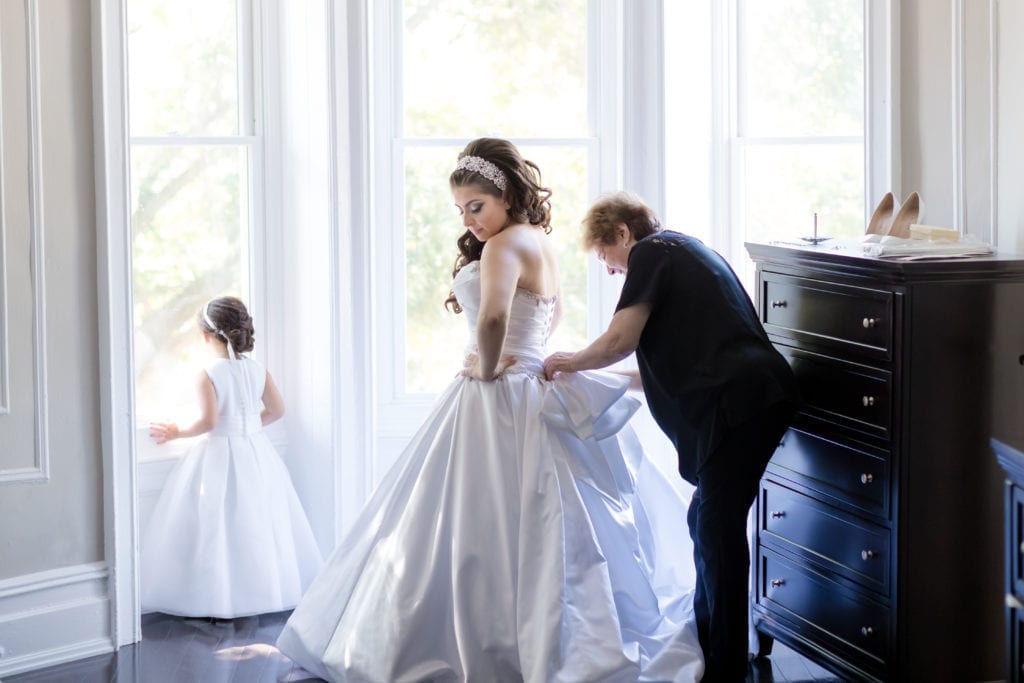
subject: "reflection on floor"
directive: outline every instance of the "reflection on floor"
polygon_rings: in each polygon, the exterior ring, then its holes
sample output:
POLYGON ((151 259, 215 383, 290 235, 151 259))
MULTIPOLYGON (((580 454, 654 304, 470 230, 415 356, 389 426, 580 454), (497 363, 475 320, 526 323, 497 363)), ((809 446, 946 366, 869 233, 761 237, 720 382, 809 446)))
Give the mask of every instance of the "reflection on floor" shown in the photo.
MULTIPOLYGON (((284 657, 273 645, 290 613, 283 612, 231 620, 217 620, 182 618, 157 613, 142 616, 143 640, 112 653, 6 678, 4 683, 163 683, 167 682, 252 683, 294 683, 320 681, 284 657)), ((748 681, 762 683, 839 681, 833 675, 776 642, 771 659, 754 662, 748 681)))

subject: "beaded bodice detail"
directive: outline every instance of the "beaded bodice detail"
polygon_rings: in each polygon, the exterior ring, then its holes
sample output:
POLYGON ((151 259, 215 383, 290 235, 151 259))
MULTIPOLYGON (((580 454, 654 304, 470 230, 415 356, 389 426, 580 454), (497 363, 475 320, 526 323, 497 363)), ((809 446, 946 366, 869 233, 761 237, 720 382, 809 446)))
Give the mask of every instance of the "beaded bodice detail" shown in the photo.
MULTIPOLYGON (((551 330, 556 301, 555 297, 545 297, 518 287, 513 296, 509 322, 502 354, 515 356, 522 360, 529 359, 542 360, 546 355, 546 342, 551 330)), ((463 267, 457 274, 453 283, 453 290, 466 316, 469 327, 469 338, 466 350, 470 353, 476 353, 477 321, 481 303, 480 272, 479 262, 472 262, 463 267)))

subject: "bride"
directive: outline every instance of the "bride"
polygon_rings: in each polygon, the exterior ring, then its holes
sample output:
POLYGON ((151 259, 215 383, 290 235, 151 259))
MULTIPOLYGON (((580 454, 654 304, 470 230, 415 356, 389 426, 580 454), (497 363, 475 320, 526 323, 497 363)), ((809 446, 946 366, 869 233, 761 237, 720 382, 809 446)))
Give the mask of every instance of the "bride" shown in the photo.
POLYGON ((558 267, 550 240, 550 191, 542 187, 539 169, 506 140, 482 138, 471 142, 460 155, 449 184, 464 224, 449 305, 467 314, 471 341, 464 370, 441 395, 428 418, 383 481, 289 619, 277 643, 280 650, 308 670, 331 681, 573 681, 697 681, 704 666, 691 611, 692 595, 679 573, 692 562, 685 531, 686 504, 658 469, 645 465, 638 441, 626 423, 640 404, 625 394, 630 380, 615 374, 584 372, 544 381, 545 344, 560 314, 558 267))

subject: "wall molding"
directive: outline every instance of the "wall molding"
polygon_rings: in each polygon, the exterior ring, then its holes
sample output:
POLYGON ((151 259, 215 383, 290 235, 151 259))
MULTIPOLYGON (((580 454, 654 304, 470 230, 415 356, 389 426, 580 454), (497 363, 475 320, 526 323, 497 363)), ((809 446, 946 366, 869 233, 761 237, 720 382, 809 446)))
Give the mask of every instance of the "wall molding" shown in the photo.
POLYGON ((900 117, 899 85, 900 81, 900 28, 898 0, 872 0, 864 3, 865 57, 865 125, 864 135, 865 173, 865 217, 870 216, 880 198, 889 190, 901 198, 900 117))
POLYGON ((109 571, 105 562, 95 562, 56 569, 0 580, 0 676, 38 669, 85 657, 111 652, 115 649, 110 636, 110 610, 107 589, 109 571))
POLYGON ((967 0, 951 0, 951 98, 952 186, 953 192, 952 227, 962 234, 996 245, 998 233, 998 141, 999 137, 998 106, 999 41, 998 10, 999 0, 990 0, 979 8, 989 12, 983 26, 981 12, 967 13, 967 0))
MULTIPOLYGON (((5 174, 5 162, 3 136, 4 115, 2 98, 0 98, 0 417, 9 414, 10 410, 8 334, 7 294, 9 287, 6 252, 6 207, 4 194, 5 174)), ((0 59, 0 86, 3 82, 3 70, 2 59, 0 59)), ((3 38, 0 34, 0 52, 2 52, 3 38)))
POLYGON ((33 466, 0 470, 0 484, 48 482, 50 467, 48 429, 48 415, 45 271, 45 251, 43 207, 41 120, 41 90, 39 50, 38 0, 25 0, 26 63, 27 75, 28 161, 27 159, 32 313, 33 357, 33 377, 35 388, 34 447, 33 466))
POLYGON ((964 235, 967 227, 966 180, 966 85, 965 81, 966 61, 965 9, 964 0, 951 0, 951 44, 952 144, 953 228, 964 235))
POLYGON ((989 48, 989 134, 990 188, 989 192, 990 206, 990 241, 994 248, 998 248, 999 222, 999 166, 999 95, 999 0, 989 0, 989 24, 988 28, 989 48))

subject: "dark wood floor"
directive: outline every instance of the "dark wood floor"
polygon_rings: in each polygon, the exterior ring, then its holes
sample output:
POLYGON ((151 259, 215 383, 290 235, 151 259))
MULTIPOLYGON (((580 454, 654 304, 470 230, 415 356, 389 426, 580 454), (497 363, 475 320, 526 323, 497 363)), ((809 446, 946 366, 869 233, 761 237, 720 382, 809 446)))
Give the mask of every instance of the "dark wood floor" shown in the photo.
MULTIPOLYGON (((293 683, 321 681, 295 665, 273 646, 289 614, 284 612, 210 623, 207 619, 189 619, 159 614, 145 615, 142 620, 143 641, 112 653, 6 678, 4 683, 177 683, 293 683)), ((772 657, 755 663, 754 670, 748 680, 752 683, 834 682, 839 680, 823 669, 776 642, 772 657)))

